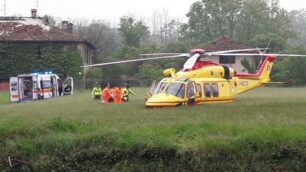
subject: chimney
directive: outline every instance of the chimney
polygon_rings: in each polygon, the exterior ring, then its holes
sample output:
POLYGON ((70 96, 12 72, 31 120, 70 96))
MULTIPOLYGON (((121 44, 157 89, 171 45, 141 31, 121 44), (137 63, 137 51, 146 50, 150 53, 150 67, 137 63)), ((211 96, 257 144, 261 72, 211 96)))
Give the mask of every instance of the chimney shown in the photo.
POLYGON ((31 9, 31 16, 32 18, 36 18, 37 16, 37 9, 31 9))
POLYGON ((68 27, 68 21, 62 21, 62 24, 61 29, 64 31, 66 31, 68 27))
POLYGON ((72 33, 73 25, 72 23, 68 23, 68 21, 62 21, 62 30, 69 33, 72 33))
POLYGON ((45 25, 49 25, 49 18, 46 14, 45 16, 44 14, 43 21, 45 25))
POLYGON ((73 25, 74 24, 70 23, 68 25, 68 32, 71 33, 72 33, 73 29, 73 25))

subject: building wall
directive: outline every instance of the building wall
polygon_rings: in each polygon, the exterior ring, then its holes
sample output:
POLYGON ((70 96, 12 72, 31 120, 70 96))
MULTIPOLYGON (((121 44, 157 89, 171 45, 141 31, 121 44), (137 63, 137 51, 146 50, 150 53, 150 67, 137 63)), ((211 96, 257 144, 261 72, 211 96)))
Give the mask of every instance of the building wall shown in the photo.
MULTIPOLYGON (((88 65, 92 64, 93 50, 84 44, 83 43, 79 43, 77 46, 78 50, 80 51, 81 55, 83 58, 83 63, 84 65, 88 65)), ((88 70, 88 68, 84 68, 84 72, 85 74, 88 70)))
MULTIPOLYGON (((248 60, 249 64, 253 67, 255 67, 255 59, 252 57, 236 56, 235 57, 235 64, 221 64, 219 65, 223 65, 234 68, 235 71, 239 73, 248 73, 247 69, 246 69, 242 66, 241 61, 245 59, 248 60)), ((207 56, 205 60, 210 61, 212 61, 219 64, 219 56, 209 56, 208 58, 207 56)))
MULTIPOLYGON (((92 59, 94 51, 94 50, 90 48, 86 45, 82 43, 79 43, 77 46, 77 47, 80 52, 83 59, 83 65, 91 65, 92 63, 92 59)), ((83 70, 83 79, 82 77, 83 82, 81 87, 84 88, 86 88, 86 74, 88 73, 89 69, 89 67, 84 67, 83 70)))

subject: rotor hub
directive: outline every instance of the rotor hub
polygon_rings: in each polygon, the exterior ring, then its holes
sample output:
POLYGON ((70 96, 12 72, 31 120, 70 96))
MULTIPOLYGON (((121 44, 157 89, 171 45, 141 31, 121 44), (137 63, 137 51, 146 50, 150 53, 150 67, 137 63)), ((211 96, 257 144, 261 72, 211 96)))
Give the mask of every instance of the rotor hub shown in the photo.
POLYGON ((205 52, 205 50, 203 49, 193 49, 192 51, 191 49, 191 54, 198 54, 196 53, 200 54, 204 54, 205 52))

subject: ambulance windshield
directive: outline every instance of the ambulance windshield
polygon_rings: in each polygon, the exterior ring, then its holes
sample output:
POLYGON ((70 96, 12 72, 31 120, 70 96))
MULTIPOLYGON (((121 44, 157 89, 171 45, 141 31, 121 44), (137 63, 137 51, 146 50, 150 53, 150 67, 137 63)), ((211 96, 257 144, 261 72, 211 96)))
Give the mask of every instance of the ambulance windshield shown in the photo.
POLYGON ((51 86, 51 82, 49 81, 42 81, 42 86, 44 89, 52 87, 51 86))

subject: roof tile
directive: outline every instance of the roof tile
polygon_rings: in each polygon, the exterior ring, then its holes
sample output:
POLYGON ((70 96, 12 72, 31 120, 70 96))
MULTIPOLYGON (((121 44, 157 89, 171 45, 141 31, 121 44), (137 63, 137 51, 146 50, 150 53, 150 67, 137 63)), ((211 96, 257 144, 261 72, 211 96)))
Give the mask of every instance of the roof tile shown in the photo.
MULTIPOLYGON (((45 25, 41 23, 43 22, 36 24, 38 23, 25 22, 25 20, 15 21, 17 20, 9 21, 1 21, 0 19, 0 40, 3 41, 73 41, 71 42, 76 41, 78 42, 83 40, 72 34, 64 31, 56 27, 45 25)), ((27 19, 30 20, 40 20, 38 19, 27 19)))

